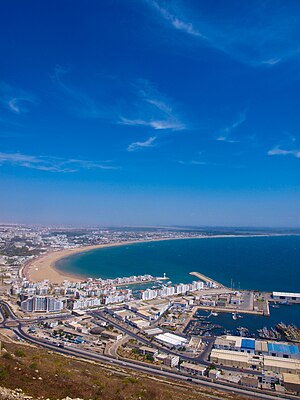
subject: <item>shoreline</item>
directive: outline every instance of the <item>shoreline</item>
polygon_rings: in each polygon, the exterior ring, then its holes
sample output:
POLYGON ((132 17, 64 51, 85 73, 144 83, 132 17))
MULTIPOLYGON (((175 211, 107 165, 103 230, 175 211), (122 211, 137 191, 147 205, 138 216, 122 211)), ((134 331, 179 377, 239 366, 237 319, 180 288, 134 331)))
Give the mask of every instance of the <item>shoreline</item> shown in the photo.
POLYGON ((55 264, 62 259, 66 258, 73 255, 103 248, 119 246, 143 242, 138 241, 136 242, 123 242, 85 246, 74 248, 55 251, 51 251, 31 261, 25 265, 22 271, 22 276, 31 282, 37 282, 45 280, 48 280, 52 283, 61 283, 65 280, 69 280, 71 282, 79 282, 88 278, 88 276, 72 273, 64 272, 57 268, 55 264))
POLYGON ((279 234, 271 235, 273 234, 251 235, 236 235, 216 235, 208 236, 200 235, 196 237, 188 237, 182 238, 178 237, 132 241, 129 241, 113 243, 85 246, 74 248, 55 251, 50 251, 45 254, 26 263, 20 270, 20 276, 24 277, 31 282, 36 283, 47 279, 51 283, 61 284, 65 280, 72 282, 80 282, 90 277, 80 274, 65 272, 57 268, 55 264, 62 259, 66 258, 75 254, 83 253, 97 249, 143 243, 147 243, 163 241, 180 240, 203 239, 226 238, 235 238, 233 237, 241 238, 258 237, 281 236, 287 236, 279 234))
POLYGON ((128 241, 113 243, 95 245, 83 246, 75 248, 59 250, 57 251, 50 251, 35 259, 28 261, 20 270, 20 276, 24 277, 31 282, 36 283, 44 280, 48 280, 52 283, 61 283, 65 280, 69 280, 71 282, 80 282, 90 277, 86 275, 66 272, 59 269, 55 264, 59 261, 63 259, 76 254, 83 253, 98 249, 104 248, 124 246, 135 244, 174 240, 199 239, 207 237, 205 236, 198 236, 200 237, 182 238, 167 238, 155 239, 132 241, 128 241))

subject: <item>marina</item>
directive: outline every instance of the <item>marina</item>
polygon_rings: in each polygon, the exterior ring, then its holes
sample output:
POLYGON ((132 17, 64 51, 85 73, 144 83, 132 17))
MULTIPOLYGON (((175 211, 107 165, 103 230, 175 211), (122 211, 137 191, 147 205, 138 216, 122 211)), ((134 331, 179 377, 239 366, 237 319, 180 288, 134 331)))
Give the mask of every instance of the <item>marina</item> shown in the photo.
MULTIPOLYGON (((288 307, 282 306, 272 310, 269 317, 256 315, 246 314, 242 315, 243 319, 238 317, 242 316, 239 313, 236 320, 232 318, 232 314, 228 313, 218 312, 216 316, 212 311, 198 310, 191 321, 199 321, 199 329, 203 330, 208 326, 214 326, 214 329, 208 329, 207 331, 216 336, 224 333, 273 340, 286 340, 300 342, 300 330, 294 325, 297 320, 296 317, 298 315, 300 306, 298 305, 288 307), (281 323, 277 321, 286 321, 281 323)), ((186 326, 186 331, 196 323, 189 322, 192 324, 186 326)))

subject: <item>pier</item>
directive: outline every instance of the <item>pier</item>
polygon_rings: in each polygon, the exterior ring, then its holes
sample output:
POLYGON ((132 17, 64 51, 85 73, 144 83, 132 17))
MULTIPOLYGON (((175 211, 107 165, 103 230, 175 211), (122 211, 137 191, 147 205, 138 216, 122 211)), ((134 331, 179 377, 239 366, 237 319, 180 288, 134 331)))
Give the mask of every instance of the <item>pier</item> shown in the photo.
POLYGON ((155 277, 155 280, 159 281, 164 280, 168 280, 170 279, 166 276, 166 272, 165 274, 164 272, 163 277, 155 277))
POLYGON ((225 288, 225 286, 214 280, 198 272, 190 272, 190 275, 196 276, 197 278, 206 283, 212 284, 218 287, 225 288))

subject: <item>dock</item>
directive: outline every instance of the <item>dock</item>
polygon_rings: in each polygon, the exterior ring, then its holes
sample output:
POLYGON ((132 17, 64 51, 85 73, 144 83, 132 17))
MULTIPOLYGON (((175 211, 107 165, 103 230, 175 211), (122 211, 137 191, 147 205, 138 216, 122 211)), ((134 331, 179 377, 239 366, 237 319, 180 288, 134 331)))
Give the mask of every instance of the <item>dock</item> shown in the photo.
POLYGON ((204 281, 206 283, 212 284, 218 287, 225 288, 225 286, 214 280, 198 272, 190 272, 190 275, 192 275, 196 277, 202 281, 204 281))

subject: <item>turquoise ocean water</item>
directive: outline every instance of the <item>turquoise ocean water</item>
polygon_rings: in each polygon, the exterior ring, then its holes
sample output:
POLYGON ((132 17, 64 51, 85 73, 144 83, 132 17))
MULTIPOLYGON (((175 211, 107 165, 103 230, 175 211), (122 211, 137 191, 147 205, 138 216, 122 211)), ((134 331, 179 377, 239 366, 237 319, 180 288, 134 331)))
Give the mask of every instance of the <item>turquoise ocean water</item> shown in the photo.
MULTIPOLYGON (((248 289, 255 289, 265 291, 277 291, 300 292, 300 236, 270 236, 268 237, 245 237, 173 240, 134 244, 100 249, 74 255, 59 261, 56 267, 66 272, 76 273, 89 277, 110 278, 150 273, 155 276, 161 276, 165 272, 173 283, 190 282, 194 279, 188 272, 198 271, 230 287, 233 278, 235 288, 248 289)), ((244 326, 254 335, 258 329, 264 326, 273 327, 279 322, 292 323, 300 326, 300 305, 282 306, 278 308, 270 308, 271 313, 270 317, 264 317, 245 315, 240 319, 234 321, 230 314, 221 314, 217 317, 213 317, 214 322, 235 333, 238 326, 244 326)))
POLYGON ((81 274, 87 277, 95 277, 110 278, 150 273, 155 276, 161 276, 165 272, 173 283, 189 282, 194 279, 188 272, 198 271, 226 285, 230 286, 232 278, 236 288, 247 289, 253 289, 269 291, 279 291, 300 292, 300 236, 271 236, 267 237, 241 237, 174 240, 135 244, 99 249, 70 256, 59 261, 56 266, 63 271, 81 274))

